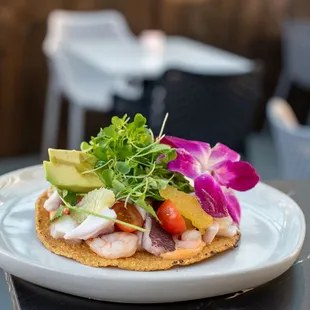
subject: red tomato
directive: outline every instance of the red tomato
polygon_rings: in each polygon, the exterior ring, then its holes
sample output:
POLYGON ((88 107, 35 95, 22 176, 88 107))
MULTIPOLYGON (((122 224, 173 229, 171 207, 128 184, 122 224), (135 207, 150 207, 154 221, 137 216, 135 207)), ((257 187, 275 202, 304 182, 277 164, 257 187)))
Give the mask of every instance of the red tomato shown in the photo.
MULTIPOLYGON (((143 219, 140 213, 137 208, 133 205, 129 203, 128 202, 125 208, 125 202, 121 201, 114 204, 113 208, 117 215, 117 219, 127 223, 135 225, 139 227, 143 227, 143 219)), ((125 232, 132 232, 136 231, 136 229, 117 223, 114 224, 121 230, 125 232)))
POLYGON ((78 196, 77 199, 76 205, 77 204, 85 197, 83 196, 78 196))
POLYGON ((186 225, 184 220, 182 216, 171 200, 167 200, 163 203, 162 203, 157 212, 158 219, 162 222, 162 226, 164 229, 172 234, 179 234, 183 233, 186 229, 186 225))

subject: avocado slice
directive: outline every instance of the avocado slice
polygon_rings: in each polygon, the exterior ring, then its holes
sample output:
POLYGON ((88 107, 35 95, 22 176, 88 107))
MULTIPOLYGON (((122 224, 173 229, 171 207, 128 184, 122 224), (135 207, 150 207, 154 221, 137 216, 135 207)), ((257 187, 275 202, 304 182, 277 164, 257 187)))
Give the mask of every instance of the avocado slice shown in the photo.
POLYGON ((51 147, 48 151, 50 161, 54 163, 59 164, 72 165, 78 168, 85 168, 85 170, 93 169, 97 161, 96 157, 90 154, 88 154, 84 152, 73 150, 51 149, 51 147))
POLYGON ((73 165, 57 164, 50 162, 44 161, 43 164, 46 176, 46 180, 59 189, 66 190, 73 192, 82 192, 80 193, 88 192, 94 189, 98 188, 103 187, 103 183, 100 180, 96 175, 91 173, 87 174, 81 174, 73 165))
POLYGON ((88 192, 94 189, 102 187, 104 185, 95 173, 82 174, 82 172, 93 169, 97 160, 94 156, 83 152, 66 150, 48 149, 50 161, 44 161, 43 164, 45 172, 46 180, 59 189, 66 190, 73 192, 88 192))

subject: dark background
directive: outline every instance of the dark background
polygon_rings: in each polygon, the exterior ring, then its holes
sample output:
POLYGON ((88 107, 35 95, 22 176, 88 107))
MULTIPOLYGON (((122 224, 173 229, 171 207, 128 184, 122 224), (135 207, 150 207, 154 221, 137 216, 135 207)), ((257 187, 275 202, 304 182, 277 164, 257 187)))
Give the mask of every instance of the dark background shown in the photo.
MULTIPOLYGON (((40 146, 41 131, 47 76, 46 62, 41 47, 46 30, 46 20, 49 13, 55 9, 82 10, 107 9, 116 9, 124 14, 133 32, 138 35, 143 29, 160 29, 169 34, 186 36, 230 51, 252 59, 262 59, 265 68, 264 85, 264 98, 255 117, 255 129, 260 130, 264 123, 264 113, 266 100, 273 94, 281 67, 281 23, 285 17, 302 18, 310 17, 310 2, 306 0, 287 1, 283 0, 46 0, 42 1, 32 0, 0 0, 0 157, 12 156, 22 154, 39 152, 40 146)), ((92 118, 92 122, 87 121, 87 129, 89 133, 95 133, 105 120, 105 116, 96 114, 89 114, 87 119, 92 118)), ((61 128, 61 146, 65 146, 66 113, 63 113, 63 120, 61 128)), ((296 94, 304 102, 309 94, 296 94)), ((296 102, 297 106, 303 104, 296 102)))

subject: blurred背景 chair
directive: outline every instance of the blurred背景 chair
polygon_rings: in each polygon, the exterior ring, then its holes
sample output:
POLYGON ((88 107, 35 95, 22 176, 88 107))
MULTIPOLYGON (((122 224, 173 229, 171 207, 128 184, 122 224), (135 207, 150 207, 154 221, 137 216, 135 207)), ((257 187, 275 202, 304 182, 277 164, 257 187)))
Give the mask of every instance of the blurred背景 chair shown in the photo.
POLYGON ((283 70, 282 70, 277 87, 276 86, 275 96, 287 99, 292 85, 294 83, 305 89, 310 89, 310 24, 310 20, 286 20, 283 24, 282 37, 283 70))
POLYGON ((84 137, 84 119, 86 110, 96 110, 104 112, 109 112, 113 107, 113 96, 119 92, 124 99, 135 100, 142 95, 142 83, 131 84, 125 79, 117 78, 98 70, 92 66, 90 66, 79 59, 72 54, 68 55, 65 47, 75 40, 84 41, 86 45, 88 40, 103 40, 109 38, 113 38, 113 40, 134 40, 136 39, 129 29, 125 19, 121 14, 116 11, 109 10, 105 11, 84 12, 80 12, 56 10, 51 13, 48 19, 48 30, 43 45, 43 49, 45 54, 48 59, 49 73, 49 79, 45 109, 43 135, 42 142, 42 157, 46 156, 48 147, 56 147, 59 127, 61 100, 63 94, 70 102, 69 109, 68 132, 68 149, 74 149, 78 148, 81 141, 84 137))
POLYGON ((159 84, 154 91, 154 98, 150 110, 150 115, 151 126, 157 134, 165 113, 169 112, 169 116, 165 131, 166 134, 178 136, 187 139, 198 140, 207 142, 212 145, 221 142, 244 154, 245 150, 244 144, 247 134, 252 130, 254 114, 258 106, 261 93, 261 69, 259 65, 252 72, 234 75, 205 75, 195 74, 178 70, 170 70, 166 72, 159 84))
POLYGON ((274 141, 279 171, 283 179, 310 179, 310 127, 300 125, 290 105, 283 99, 275 97, 268 102, 267 109, 267 117, 270 124, 272 135, 274 141))

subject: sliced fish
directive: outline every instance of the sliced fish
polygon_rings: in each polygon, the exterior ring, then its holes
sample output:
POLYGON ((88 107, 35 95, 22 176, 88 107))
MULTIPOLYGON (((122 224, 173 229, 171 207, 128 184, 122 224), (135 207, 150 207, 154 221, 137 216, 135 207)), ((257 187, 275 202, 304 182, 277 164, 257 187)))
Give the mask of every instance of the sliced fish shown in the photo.
POLYGON ((157 221, 151 216, 147 215, 145 223, 145 229, 149 230, 148 232, 144 232, 142 242, 143 248, 150 253, 156 256, 158 256, 163 253, 170 252, 175 250, 175 243, 173 240, 172 235, 165 231, 157 221))
POLYGON ((57 210, 62 203, 62 201, 59 196, 57 191, 54 191, 52 195, 46 200, 44 204, 44 208, 49 212, 57 210))
MULTIPOLYGON (((65 234, 64 239, 80 239, 85 240, 96 237, 101 234, 104 234, 111 231, 114 226, 114 222, 111 220, 105 219, 91 215, 89 215, 81 224, 71 231, 65 234)), ((104 208, 101 213, 103 215, 114 219, 118 218, 114 210, 109 208, 104 208)))

